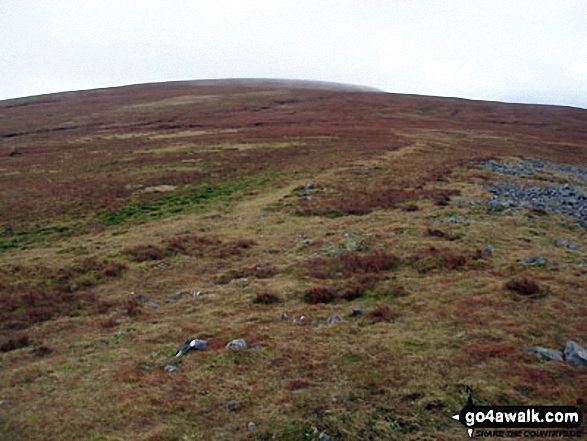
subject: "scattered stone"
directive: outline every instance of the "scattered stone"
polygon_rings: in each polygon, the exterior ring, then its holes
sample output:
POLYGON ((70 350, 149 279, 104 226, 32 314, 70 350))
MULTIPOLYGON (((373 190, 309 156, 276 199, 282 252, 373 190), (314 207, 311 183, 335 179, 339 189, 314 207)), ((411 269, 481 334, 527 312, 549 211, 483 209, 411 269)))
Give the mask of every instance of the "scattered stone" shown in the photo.
POLYGON ((355 308, 353 308, 352 311, 351 316, 354 317, 361 316, 365 315, 365 312, 363 310, 355 308))
POLYGON ((73 284, 69 286, 69 289, 70 293, 73 293, 77 291, 78 289, 78 285, 74 284, 73 284))
POLYGON ((286 320, 288 318, 287 314, 282 312, 282 313, 279 314, 279 319, 284 320, 286 320))
POLYGON ((520 261, 521 264, 530 265, 543 266, 547 264, 548 260, 542 256, 539 256, 535 257, 530 257, 526 259, 520 261))
POLYGON ((262 349, 264 347, 259 344, 254 344, 249 347, 251 350, 255 350, 258 351, 262 349))
POLYGON ((11 400, 2 399, 1 401, 0 399, 0 405, 7 404, 13 401, 11 400))
POLYGON ((326 323, 329 324, 335 323, 338 322, 342 322, 344 321, 342 317, 339 315, 334 315, 328 318, 326 323))
POLYGON ((303 244, 307 246, 310 246, 314 244, 314 241, 310 239, 305 239, 304 241, 303 239, 303 244))
POLYGON ((157 302, 154 301, 150 299, 142 294, 139 294, 132 298, 136 301, 144 303, 149 306, 153 309, 157 309, 158 305, 157 302))
POLYGON ((237 339, 230 342, 226 345, 226 349, 237 350, 245 349, 247 348, 247 344, 245 340, 243 339, 237 339))
POLYGON ((534 347, 529 347, 523 348, 524 352, 536 354, 538 356, 542 359, 548 361, 564 361, 562 352, 557 350, 550 349, 538 346, 534 347))
POLYGON ((204 340, 196 339, 188 339, 180 349, 176 352, 175 356, 178 357, 192 350, 201 351, 208 349, 208 342, 204 340))
POLYGON ((313 196, 309 195, 304 198, 309 201, 311 201, 315 198, 313 196))
POLYGON ((179 367, 174 365, 167 365, 164 367, 164 371, 167 372, 175 372, 179 370, 179 367))
POLYGON ((256 429, 256 424, 252 422, 249 422, 247 425, 247 429, 251 431, 256 429))
POLYGON ((264 212, 260 214, 259 217, 264 217, 262 218, 267 217, 269 216, 269 213, 265 212, 264 212))
POLYGON ((159 263, 155 265, 154 264, 154 268, 161 269, 165 268, 169 266, 169 263, 164 261, 159 263))
POLYGON ((324 432, 322 432, 319 436, 319 441, 330 441, 331 439, 331 437, 327 434, 324 432))
POLYGON ((315 188, 315 185, 313 183, 309 183, 304 187, 306 191, 307 190, 311 190, 315 188))
POLYGON ((199 290, 195 290, 191 291, 191 293, 192 297, 198 297, 203 294, 203 292, 199 290))
POLYGON ((554 240, 554 245, 566 248, 573 251, 578 251, 580 250, 580 246, 571 242, 570 242, 563 238, 559 239, 554 240))
POLYGON ((493 245, 490 245, 486 247, 482 252, 483 255, 491 255, 493 254, 495 249, 493 245))
POLYGON ((343 246, 347 251, 354 252, 361 252, 366 251, 370 248, 369 247, 365 242, 365 240, 361 238, 350 238, 345 241, 345 242, 343 246))
POLYGON ((577 343, 573 341, 567 341, 563 353, 564 358, 566 362, 574 366, 587 366, 587 351, 581 346, 577 343))
POLYGON ((244 408, 244 404, 242 402, 235 400, 230 400, 232 401, 228 401, 226 404, 227 409, 233 412, 235 412, 244 408))

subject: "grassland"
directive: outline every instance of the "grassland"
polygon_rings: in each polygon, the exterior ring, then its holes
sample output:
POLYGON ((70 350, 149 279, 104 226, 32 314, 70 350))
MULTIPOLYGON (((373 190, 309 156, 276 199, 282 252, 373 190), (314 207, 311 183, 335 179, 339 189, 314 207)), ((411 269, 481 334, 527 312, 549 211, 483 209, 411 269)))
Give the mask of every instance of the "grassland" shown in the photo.
POLYGON ((473 387, 477 404, 574 405, 587 397, 587 370, 556 362, 544 363, 520 349, 533 345, 560 348, 569 338, 587 346, 586 237, 585 230, 554 214, 504 214, 470 202, 490 197, 483 184, 507 179, 478 166, 485 159, 538 158, 587 166, 587 111, 569 108, 502 104, 346 90, 291 87, 281 83, 195 82, 138 86, 0 101, 0 290, 2 298, 0 341, 0 438, 14 440, 313 440, 325 433, 335 440, 459 440, 466 436, 462 427, 449 418, 467 402, 467 386, 473 387), (173 355, 188 337, 208 340, 209 349, 177 358, 173 355), (541 295, 524 295, 507 288, 524 277, 536 283, 541 295), (224 346, 236 337, 261 346, 259 350, 227 351, 224 346), (540 254, 558 265, 521 266, 519 260, 540 254), (574 252, 552 244, 561 237, 582 247, 574 252), (343 316, 343 323, 324 324, 334 313, 343 316), (367 315, 351 318, 352 308, 364 309, 367 315), (445 220, 459 216, 468 220, 458 225, 445 220), (179 365, 177 372, 164 372, 165 365, 179 365), (496 249, 491 255, 480 253, 490 244, 496 249), (158 305, 137 300, 139 293, 158 305))

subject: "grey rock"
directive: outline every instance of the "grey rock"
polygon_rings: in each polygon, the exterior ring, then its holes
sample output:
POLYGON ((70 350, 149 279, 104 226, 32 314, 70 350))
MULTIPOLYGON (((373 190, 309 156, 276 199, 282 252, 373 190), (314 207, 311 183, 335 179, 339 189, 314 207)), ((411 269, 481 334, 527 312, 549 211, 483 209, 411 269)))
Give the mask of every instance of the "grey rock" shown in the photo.
POLYGON ((204 340, 196 339, 188 339, 180 349, 176 352, 175 356, 178 357, 192 350, 201 351, 208 349, 208 342, 204 340))
POLYGON ((315 184, 311 183, 307 183, 309 184, 306 184, 304 188, 306 189, 304 190, 311 190, 315 188, 315 184))
POLYGON ((284 320, 286 320, 288 318, 287 314, 282 312, 282 313, 279 314, 279 319, 284 320))
POLYGON ((482 252, 483 255, 491 255, 493 254, 495 249, 493 245, 490 245, 486 247, 482 252))
POLYGON ((547 264, 548 260, 542 256, 537 256, 539 257, 531 257, 520 261, 520 263, 527 265, 533 265, 542 266, 547 264))
POLYGON ((305 199, 309 201, 311 201, 315 198, 313 196, 309 195, 308 197, 307 195, 305 199))
POLYGON ((358 252, 367 251, 369 248, 364 239, 360 238, 350 238, 345 241, 344 246, 343 244, 345 250, 352 252, 358 252))
POLYGON ((563 353, 560 351, 546 348, 538 346, 534 347, 527 347, 523 349, 524 352, 531 353, 535 354, 544 360, 551 361, 563 361, 563 353))
POLYGON ((168 267, 169 265, 169 263, 164 261, 165 262, 161 262, 155 265, 153 266, 158 269, 162 269, 168 267))
POLYGON ((154 301, 150 299, 142 294, 139 294, 132 298, 136 301, 144 303, 151 307, 151 309, 157 309, 158 305, 157 302, 154 301))
POLYGON ((319 441, 330 441, 331 439, 331 437, 327 434, 323 432, 319 435, 319 441))
POLYGON ((328 318, 326 323, 329 324, 340 322, 342 322, 344 321, 342 317, 339 315, 334 315, 328 318))
POLYGON ((249 422, 247 425, 247 429, 251 431, 256 429, 256 424, 252 422, 249 422))
POLYGON ((353 308, 351 314, 352 317, 362 316, 366 313, 363 310, 359 309, 353 308))
POLYGON ((245 340, 243 339, 235 339, 227 344, 226 347, 227 349, 236 350, 246 349, 247 348, 247 344, 245 340))
POLYGON ((78 285, 74 284, 73 284, 69 286, 69 289, 70 293, 73 293, 77 291, 78 289, 78 285))
POLYGON ((303 239, 303 244, 307 246, 310 246, 314 244, 314 241, 310 239, 305 239, 304 241, 303 239))
POLYGON ((262 349, 264 347, 259 344, 252 344, 249 348, 252 350, 258 351, 262 349))
POLYGON ((175 372, 179 370, 179 367, 174 365, 167 365, 164 367, 164 371, 167 372, 175 372))
POLYGON ((556 239, 554 242, 555 245, 569 249, 573 251, 578 251, 580 250, 580 246, 571 242, 570 242, 563 238, 559 239, 556 239))
POLYGON ((242 409, 243 405, 240 401, 235 400, 231 400, 226 403, 226 406, 230 411, 235 412, 241 409, 242 409))
POLYGON ((568 363, 574 366, 587 366, 587 351, 582 346, 577 343, 573 341, 567 341, 563 352, 564 360, 568 363))

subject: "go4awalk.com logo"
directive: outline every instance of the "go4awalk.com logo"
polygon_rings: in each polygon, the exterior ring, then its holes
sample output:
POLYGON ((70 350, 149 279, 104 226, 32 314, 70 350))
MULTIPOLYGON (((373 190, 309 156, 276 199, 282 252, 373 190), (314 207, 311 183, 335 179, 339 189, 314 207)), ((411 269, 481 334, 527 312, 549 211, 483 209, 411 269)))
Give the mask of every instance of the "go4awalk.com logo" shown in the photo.
POLYGON ((460 412, 452 417, 466 428, 469 437, 479 437, 488 438, 492 437, 501 438, 578 438, 582 436, 581 426, 583 422, 583 413, 580 408, 573 406, 478 406, 473 403, 472 392, 470 389, 467 403, 460 412))

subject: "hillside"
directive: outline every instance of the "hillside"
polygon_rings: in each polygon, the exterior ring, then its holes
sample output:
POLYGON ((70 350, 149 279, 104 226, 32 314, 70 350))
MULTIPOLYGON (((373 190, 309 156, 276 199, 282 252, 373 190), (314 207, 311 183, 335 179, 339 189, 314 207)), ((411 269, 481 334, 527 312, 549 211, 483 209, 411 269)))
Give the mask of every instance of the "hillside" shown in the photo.
POLYGON ((587 109, 510 104, 394 94, 339 85, 263 80, 225 80, 152 84, 39 96, 0 102, 0 291, 2 296, 0 342, 0 439, 125 440, 294 440, 465 439, 464 428, 449 418, 463 408, 471 386, 478 404, 574 405, 587 397, 587 367, 542 359, 522 348, 538 346, 562 350, 569 339, 587 347, 587 109), (205 350, 175 354, 190 339, 206 340, 205 350), (226 349, 227 343, 244 338, 248 349, 226 349))

